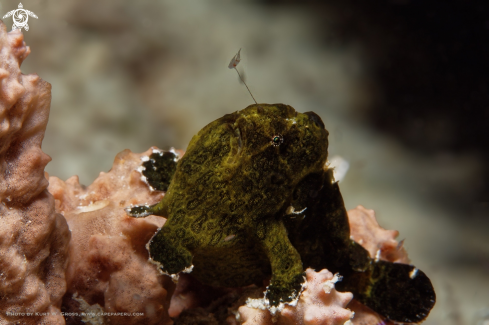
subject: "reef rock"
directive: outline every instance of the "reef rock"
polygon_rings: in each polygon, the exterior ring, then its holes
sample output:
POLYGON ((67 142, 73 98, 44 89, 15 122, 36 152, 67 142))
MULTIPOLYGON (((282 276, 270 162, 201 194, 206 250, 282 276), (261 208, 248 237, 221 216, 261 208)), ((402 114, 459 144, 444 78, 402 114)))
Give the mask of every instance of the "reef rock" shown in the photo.
POLYGON ((65 273, 68 245, 70 235, 65 218, 54 211, 54 198, 47 191, 48 182, 44 174, 44 167, 52 159, 41 150, 41 145, 48 119, 51 96, 51 85, 34 74, 24 76, 20 70, 20 65, 30 52, 23 39, 22 33, 18 30, 8 33, 4 24, 0 22, 0 216, 1 220, 0 235, 0 324, 64 324, 65 322, 60 310, 62 298, 66 290, 65 273))
POLYGON ((135 154, 127 150, 118 154, 109 173, 102 173, 88 188, 79 184, 78 177, 74 176, 64 182, 55 177, 50 177, 49 190, 56 199, 56 210, 65 216, 72 234, 69 251, 71 257, 67 270, 67 292, 62 303, 69 314, 68 323, 81 324, 81 311, 89 315, 88 306, 96 306, 106 314, 99 321, 107 321, 111 324, 172 324, 168 312, 170 301, 175 286, 170 278, 159 273, 154 265, 149 263, 146 244, 164 223, 165 219, 156 216, 143 219, 137 219, 127 216, 124 210, 126 206, 139 202, 156 203, 164 196, 161 192, 151 192, 143 181, 137 169, 141 163, 141 158, 148 155, 151 149, 147 153, 135 154))

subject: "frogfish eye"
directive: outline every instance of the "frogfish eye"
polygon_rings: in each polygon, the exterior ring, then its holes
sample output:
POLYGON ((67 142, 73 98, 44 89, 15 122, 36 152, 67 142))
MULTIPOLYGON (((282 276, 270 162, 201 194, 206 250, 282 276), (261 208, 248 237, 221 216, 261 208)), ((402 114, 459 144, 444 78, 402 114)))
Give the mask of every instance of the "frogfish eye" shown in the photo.
POLYGON ((274 146, 278 146, 283 143, 283 139, 282 135, 278 134, 278 135, 273 136, 271 141, 271 145, 274 146))

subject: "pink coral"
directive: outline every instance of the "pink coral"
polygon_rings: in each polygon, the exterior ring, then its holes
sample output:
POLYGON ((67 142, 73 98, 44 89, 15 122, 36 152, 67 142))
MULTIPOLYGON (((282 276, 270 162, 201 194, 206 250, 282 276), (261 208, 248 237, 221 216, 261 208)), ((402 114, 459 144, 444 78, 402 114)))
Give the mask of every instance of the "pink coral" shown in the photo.
MULTIPOLYGON (((343 325, 353 317, 353 313, 349 310, 345 306, 350 302, 353 296, 351 293, 343 293, 337 292, 334 288, 334 284, 337 280, 337 277, 327 270, 316 272, 310 268, 306 270, 307 287, 301 295, 296 306, 285 305, 284 309, 278 314, 276 324, 281 325, 343 325)), ((244 325, 272 324, 272 316, 268 310, 259 309, 243 306, 239 308, 240 317, 244 325)))
POLYGON ((148 262, 148 253, 145 246, 152 236, 164 223, 165 219, 154 216, 142 219, 127 217, 124 207, 143 202, 152 203, 158 202, 162 197, 162 193, 150 192, 147 185, 141 181, 141 176, 137 169, 141 162, 141 157, 151 154, 151 149, 143 154, 135 154, 127 150, 117 155, 110 173, 103 173, 87 188, 80 185, 76 176, 64 182, 55 177, 51 177, 49 189, 56 199, 56 210, 65 215, 72 233, 72 239, 70 245, 70 262, 67 269, 68 292, 63 301, 69 311, 75 312, 84 311, 78 300, 82 299, 89 305, 99 304, 106 313, 128 313, 123 316, 112 315, 106 316, 111 324, 171 324, 168 312, 171 296, 175 286, 169 277, 159 274, 155 266, 148 262))
POLYGON ((42 152, 41 145, 48 119, 51 95, 51 86, 36 75, 23 75, 20 70, 20 65, 30 52, 23 39, 23 35, 18 31, 7 33, 5 25, 0 22, 0 176, 0 211, 2 222, 0 233, 0 324, 65 324, 64 319, 60 312, 61 302, 66 289, 65 274, 67 251, 70 234, 65 220, 62 215, 55 213, 53 197, 47 191, 48 182, 44 174, 44 168, 50 160, 49 156, 42 152))
POLYGON ((406 263, 410 263, 406 252, 402 246, 395 238, 398 236, 399 232, 395 230, 387 230, 380 227, 376 219, 374 210, 364 208, 364 207, 360 205, 353 209, 348 211, 349 225, 350 223, 351 238, 364 247, 369 253, 372 258, 377 258, 391 262, 406 263))

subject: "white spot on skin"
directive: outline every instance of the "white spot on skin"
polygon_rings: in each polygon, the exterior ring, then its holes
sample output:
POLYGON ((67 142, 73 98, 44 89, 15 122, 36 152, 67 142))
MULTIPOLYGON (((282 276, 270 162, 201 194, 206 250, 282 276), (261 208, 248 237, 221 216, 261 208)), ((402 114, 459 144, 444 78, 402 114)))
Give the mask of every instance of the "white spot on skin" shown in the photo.
POLYGON ((152 152, 154 154, 159 154, 161 157, 164 153, 164 151, 159 149, 153 149, 152 152))
POLYGON ((141 173, 145 170, 145 167, 141 165, 142 166, 140 166, 136 169, 141 175, 141 181, 142 181, 149 186, 150 190, 152 191, 154 190, 149 184, 146 177, 141 173))
POLYGON ((338 182, 344 179, 349 168, 349 163, 345 159, 337 155, 331 158, 331 159, 326 165, 329 169, 333 168, 333 179, 334 177, 333 183, 338 182))
POLYGON ((303 277, 304 281, 303 282, 300 290, 298 294, 294 297, 292 297, 294 296, 288 297, 294 299, 290 302, 285 304, 295 307, 297 304, 299 300, 300 296, 302 293, 307 287, 307 281, 305 277, 303 277))
POLYGON ((292 119, 287 118, 284 120, 288 121, 292 121, 293 122, 290 124, 294 125, 292 124, 297 124, 296 119, 297 118, 290 118, 292 119))
POLYGON ((140 165, 136 170, 141 174, 141 181, 145 183, 149 188, 151 192, 155 191, 155 188, 154 188, 149 184, 147 178, 141 173, 145 170, 146 170, 144 166, 140 165))
POLYGON ((377 250, 375 258, 375 262, 379 261, 381 253, 381 252, 380 248, 379 250, 377 250))
POLYGON ((413 279, 417 276, 418 272, 418 269, 416 268, 414 268, 410 273, 409 275, 411 279, 413 279))
POLYGON ((275 322, 277 321, 277 314, 281 313, 284 308, 285 308, 285 304, 280 302, 278 306, 273 306, 269 307, 269 310, 272 316, 272 321, 275 322))
POLYGON ((169 151, 170 152, 174 154, 175 156, 175 157, 174 161, 177 162, 180 158, 179 154, 176 152, 174 147, 171 147, 169 151))
MULTIPOLYGON (((293 307, 297 306, 301 294, 307 287, 307 282, 305 276, 301 288, 299 292, 295 292, 288 298, 292 301, 284 303, 282 302, 277 306, 270 306, 269 301, 266 297, 258 299, 248 298, 246 301, 246 306, 252 308, 263 310, 268 309, 272 316, 272 319, 275 323, 277 320, 277 318, 280 313, 285 308, 285 304, 293 307)), ((265 296, 266 290, 264 294, 265 296)), ((268 291, 268 286, 267 289, 268 291)))
POLYGON ((190 265, 192 266, 187 267, 182 271, 180 272, 187 273, 191 273, 194 267, 194 265, 190 265))
POLYGON ((293 206, 289 206, 286 211, 287 216, 288 215, 293 214, 297 215, 303 213, 307 208, 307 207, 299 211, 295 211, 295 208, 293 206))

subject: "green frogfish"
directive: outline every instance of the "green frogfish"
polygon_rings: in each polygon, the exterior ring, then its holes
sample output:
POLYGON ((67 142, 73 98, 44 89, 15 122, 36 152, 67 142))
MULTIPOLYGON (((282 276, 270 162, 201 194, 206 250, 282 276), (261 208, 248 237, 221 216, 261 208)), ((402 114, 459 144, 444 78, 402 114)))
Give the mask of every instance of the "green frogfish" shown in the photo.
POLYGON ((352 292, 356 299, 390 320, 405 323, 416 323, 425 319, 435 303, 435 293, 429 278, 420 270, 411 265, 387 262, 370 257, 367 251, 351 239, 347 214, 340 191, 332 170, 326 167, 328 143, 328 133, 321 118, 313 112, 300 113, 290 106, 282 104, 255 104, 211 122, 193 137, 182 158, 172 151, 156 151, 141 164, 140 172, 153 189, 167 192, 162 200, 153 206, 142 205, 126 208, 127 213, 134 217, 156 215, 168 218, 165 225, 155 234, 147 245, 151 261, 164 273, 177 279, 179 272, 189 272, 202 283, 214 286, 237 287, 261 283, 271 278, 264 297, 270 308, 293 302, 300 296, 305 281, 304 270, 309 267, 318 271, 325 268, 344 277, 336 286, 336 290, 352 292))

